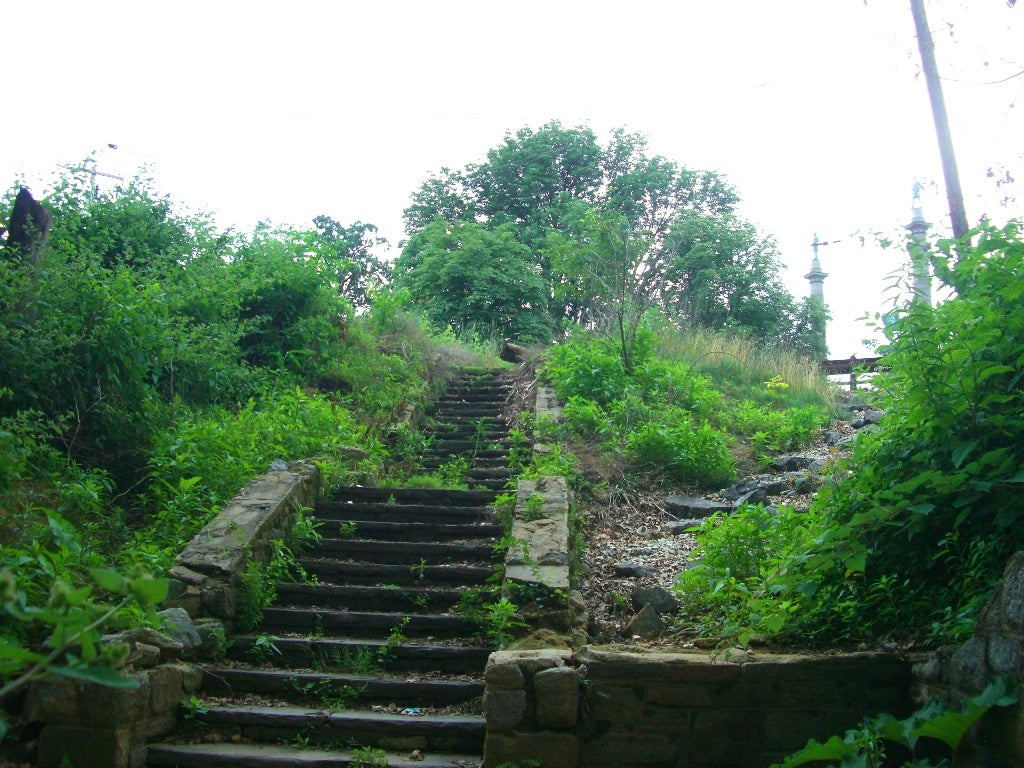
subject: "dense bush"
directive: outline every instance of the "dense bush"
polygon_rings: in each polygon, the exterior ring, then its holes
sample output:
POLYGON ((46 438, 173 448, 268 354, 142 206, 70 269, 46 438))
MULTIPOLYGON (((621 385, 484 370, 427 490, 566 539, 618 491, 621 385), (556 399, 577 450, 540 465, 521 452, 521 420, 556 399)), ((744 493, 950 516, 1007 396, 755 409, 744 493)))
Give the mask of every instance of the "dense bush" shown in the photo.
MULTIPOLYGON (((771 563, 735 602, 718 601, 731 626, 768 634, 835 639, 893 636, 937 641, 961 638, 971 628, 979 608, 1011 553, 1024 546, 1023 508, 1019 499, 1024 471, 1024 316, 1018 310, 1024 291, 1024 246, 1017 223, 1001 229, 981 228, 974 247, 942 243, 933 259, 937 276, 955 293, 934 308, 914 302, 885 330, 889 343, 882 351, 890 370, 873 380, 886 415, 878 432, 859 436, 853 455, 820 492, 812 511, 816 527, 802 551, 778 550, 771 563)), ((717 541, 707 537, 701 545, 704 562, 714 562, 717 541)), ((683 577, 684 591, 693 597, 692 577, 683 577)), ((728 577, 720 568, 712 581, 728 577)), ((743 517, 728 525, 743 526, 743 517)))
MULTIPOLYGON (((346 227, 323 217, 316 232, 258 226, 252 234, 216 233, 206 217, 180 214, 143 181, 106 195, 71 177, 41 201, 54 215, 48 243, 36 264, 0 243, 0 668, 1 698, 25 683, 26 667, 41 660, 24 646, 53 634, 86 645, 81 664, 58 673, 103 676, 110 669, 92 667, 94 634, 77 635, 84 620, 98 632, 112 623, 146 620, 140 608, 157 600, 160 587, 148 575, 166 569, 182 546, 249 480, 278 459, 317 458, 329 481, 346 472, 379 473, 388 449, 381 438, 403 408, 428 396, 427 376, 437 372, 440 346, 423 323, 402 310, 403 298, 374 283, 387 273, 370 255, 372 224, 346 227)), ((37 668, 45 674, 52 658, 37 668)))
MULTIPOLYGON (((703 345, 686 340, 689 335, 663 322, 658 328, 646 325, 638 331, 630 370, 623 364, 618 343, 607 337, 579 334, 547 351, 543 371, 565 403, 564 412, 567 430, 578 439, 598 443, 604 451, 629 459, 635 474, 675 484, 720 488, 735 478, 737 462, 734 451, 738 444, 731 435, 743 437, 758 452, 795 449, 810 442, 818 430, 828 424, 831 413, 823 379, 811 362, 798 360, 796 356, 775 354, 776 368, 756 350, 755 342, 703 337, 703 345), (737 391, 731 381, 721 378, 709 345, 727 346, 730 356, 739 351, 758 362, 752 371, 744 371, 745 378, 759 377, 759 401, 731 398, 727 391, 737 391), (815 369, 814 382, 808 381, 807 371, 815 369)), ((754 387, 745 387, 742 392, 750 394, 754 387)))

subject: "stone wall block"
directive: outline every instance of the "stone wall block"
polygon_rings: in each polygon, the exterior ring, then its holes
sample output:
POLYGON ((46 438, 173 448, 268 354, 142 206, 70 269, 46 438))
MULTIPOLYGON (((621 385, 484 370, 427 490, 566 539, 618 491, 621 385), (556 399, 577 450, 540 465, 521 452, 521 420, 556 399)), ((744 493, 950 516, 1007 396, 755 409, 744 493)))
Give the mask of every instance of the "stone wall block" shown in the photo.
POLYGON ((523 689, 525 685, 525 677, 516 659, 508 656, 505 652, 491 653, 486 666, 484 676, 487 689, 516 690, 523 689))
POLYGON ((488 732, 502 732, 515 730, 523 725, 526 719, 527 703, 527 693, 523 690, 499 690, 487 688, 484 695, 483 708, 488 732))
POLYGON ((688 744, 688 735, 685 731, 665 732, 658 733, 648 732, 641 733, 620 731, 616 729, 607 732, 599 737, 585 741, 581 746, 582 766, 609 766, 609 768, 621 768, 625 766, 652 766, 656 768, 663 766, 689 766, 694 765, 687 761, 688 744))
POLYGON ((824 733, 838 733, 829 729, 828 717, 822 712, 797 711, 780 709, 766 712, 764 716, 764 745, 768 750, 782 752, 789 754, 803 747, 809 739, 814 738, 821 740, 824 733), (795 749, 794 744, 798 745, 795 749))
POLYGON ((574 669, 567 667, 557 667, 538 672, 533 679, 535 695, 537 724, 543 729, 558 729, 575 727, 578 719, 579 703, 579 679, 574 669))
POLYGON ((495 768, 504 763, 523 763, 528 760, 536 761, 545 768, 577 768, 580 764, 580 753, 579 744, 574 735, 554 732, 512 733, 487 733, 485 747, 485 768, 495 768))
POLYGON ((82 684, 63 678, 52 678, 34 681, 30 684, 23 713, 26 722, 61 723, 77 723, 80 719, 80 711, 79 698, 82 684))
POLYGON ((77 725, 49 724, 40 733, 37 762, 38 768, 60 768, 69 764, 77 768, 128 768, 131 764, 131 738, 130 729, 126 727, 96 728, 77 725))
POLYGON ((149 685, 149 713, 155 716, 176 711, 178 704, 184 696, 183 677, 183 672, 180 666, 165 665, 151 669, 148 673, 149 685))
POLYGON ((127 675, 139 681, 139 686, 134 688, 113 688, 93 683, 83 684, 80 696, 81 712, 81 722, 88 725, 103 726, 122 726, 148 717, 151 688, 148 675, 144 672, 127 675))

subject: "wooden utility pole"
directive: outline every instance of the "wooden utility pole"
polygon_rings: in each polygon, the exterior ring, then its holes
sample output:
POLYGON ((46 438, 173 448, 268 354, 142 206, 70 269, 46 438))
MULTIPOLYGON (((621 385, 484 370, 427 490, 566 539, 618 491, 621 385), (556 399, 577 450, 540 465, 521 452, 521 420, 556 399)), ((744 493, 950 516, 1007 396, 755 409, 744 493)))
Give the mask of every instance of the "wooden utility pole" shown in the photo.
POLYGON ((918 44, 932 109, 937 134, 954 237, 959 240, 965 238, 969 229, 943 94, 935 57, 934 44, 928 24, 924 6, 924 0, 910 0, 917 36, 918 44))

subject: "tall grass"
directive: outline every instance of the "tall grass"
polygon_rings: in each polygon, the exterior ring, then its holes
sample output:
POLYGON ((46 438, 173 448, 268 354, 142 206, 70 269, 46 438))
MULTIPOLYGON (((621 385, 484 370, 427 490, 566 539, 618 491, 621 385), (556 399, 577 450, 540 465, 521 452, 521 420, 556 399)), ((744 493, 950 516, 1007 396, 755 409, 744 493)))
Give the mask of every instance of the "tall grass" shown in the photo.
POLYGON ((656 328, 655 352, 666 357, 688 361, 701 373, 712 378, 727 396, 738 399, 749 399, 759 403, 773 402, 791 407, 826 404, 829 408, 836 408, 837 391, 828 381, 817 362, 792 350, 778 347, 768 348, 754 340, 741 335, 698 329, 680 329, 672 325, 664 324, 656 328))

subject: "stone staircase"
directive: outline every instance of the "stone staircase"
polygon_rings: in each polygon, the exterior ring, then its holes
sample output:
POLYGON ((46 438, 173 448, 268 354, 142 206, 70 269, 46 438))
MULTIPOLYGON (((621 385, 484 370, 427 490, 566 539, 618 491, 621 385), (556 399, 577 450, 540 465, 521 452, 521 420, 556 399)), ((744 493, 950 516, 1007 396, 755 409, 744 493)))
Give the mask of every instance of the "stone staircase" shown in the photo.
POLYGON ((478 766, 482 759, 485 727, 482 715, 483 671, 491 648, 481 626, 455 609, 466 594, 487 594, 498 564, 492 547, 503 533, 490 504, 507 482, 508 429, 501 415, 510 386, 501 372, 466 371, 452 381, 428 419, 431 440, 422 462, 427 472, 445 465, 462 469, 472 490, 346 487, 315 508, 323 540, 298 559, 315 584, 277 584, 277 597, 255 633, 234 636, 225 662, 205 667, 202 700, 173 739, 149 747, 147 765, 183 768, 382 765, 368 749, 384 749, 388 766, 478 766))

